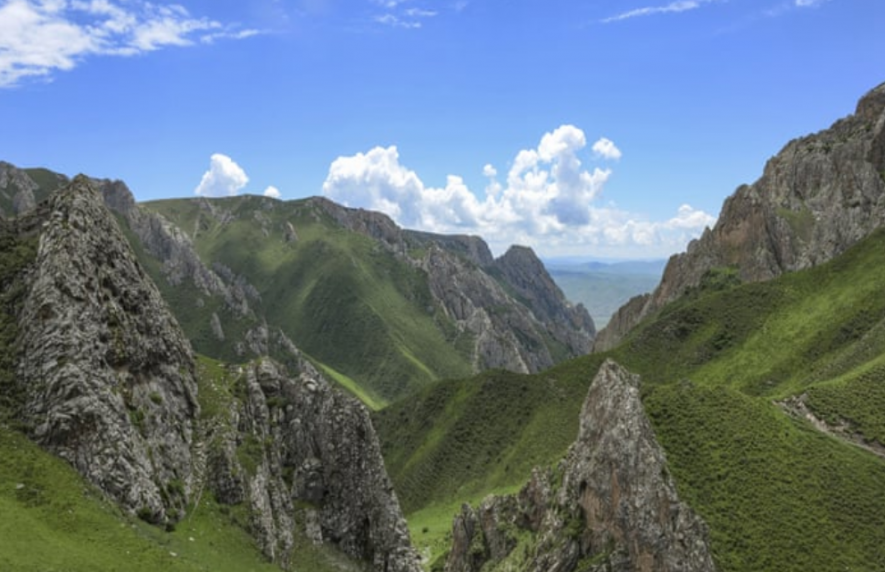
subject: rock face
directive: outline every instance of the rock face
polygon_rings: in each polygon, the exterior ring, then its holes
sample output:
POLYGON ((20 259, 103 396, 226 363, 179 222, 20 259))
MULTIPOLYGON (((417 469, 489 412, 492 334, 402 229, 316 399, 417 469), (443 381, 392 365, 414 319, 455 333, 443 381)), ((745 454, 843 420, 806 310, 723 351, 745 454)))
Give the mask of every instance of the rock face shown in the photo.
POLYGON ((93 184, 98 188, 107 207, 122 216, 142 247, 152 256, 161 262, 163 276, 170 285, 177 286, 187 283, 192 285, 205 296, 217 296, 223 299, 226 307, 240 318, 251 315, 249 300, 255 290, 232 275, 225 276, 203 263, 187 234, 160 215, 140 208, 125 183, 118 180, 93 180, 93 184))
POLYGON ((652 295, 642 300, 633 300, 620 310, 611 324, 600 332, 595 343, 595 350, 610 349, 643 318, 679 297, 689 288, 697 286, 707 271, 719 267, 735 267, 744 281, 768 280, 785 272, 808 268, 832 259, 885 223, 885 83, 864 96, 858 103, 855 114, 838 121, 827 130, 791 141, 766 166, 762 177, 752 185, 740 187, 724 204, 716 225, 690 244, 686 253, 671 257, 660 284, 652 295))
POLYGON ((11 418, 39 444, 63 458, 125 509, 151 522, 170 525, 183 516, 185 508, 198 503, 208 489, 220 503, 245 507, 249 529, 268 558, 286 567, 290 564, 296 535, 332 545, 378 572, 416 572, 421 569, 382 459, 374 430, 364 406, 332 389, 281 331, 258 326, 247 335, 260 351, 278 350, 290 369, 265 357, 241 368, 232 395, 205 384, 212 411, 201 411, 191 346, 133 252, 99 191, 104 184, 80 176, 28 213, 11 220, 0 220, 0 238, 5 246, 21 250, 11 265, 0 268, 0 283, 15 285, 15 296, 1 295, 0 300, 16 307, 0 309, 0 376, 2 419, 11 418), (8 355, 15 355, 11 377, 8 355))
POLYGON ((531 480, 516 496, 487 498, 476 511, 466 504, 453 523, 453 545, 445 565, 446 572, 472 572, 510 569, 567 572, 576 570, 629 572, 708 571, 715 570, 708 546, 706 525, 690 508, 679 500, 662 450, 656 440, 639 398, 639 379, 610 360, 604 363, 592 384, 582 410, 578 438, 555 472, 535 470, 531 480), (525 532, 531 533, 527 542, 525 532))
POLYGON ((17 380, 24 395, 21 417, 35 441, 65 459, 126 508, 156 523, 176 519, 186 504, 191 478, 192 421, 198 412, 190 346, 156 290, 134 258, 118 227, 85 176, 76 178, 70 186, 52 196, 36 217, 45 216, 36 260, 29 275, 30 288, 19 317, 19 344, 21 355, 17 370, 17 380))
POLYGON ((49 172, 41 169, 27 170, 20 169, 4 161, 0 161, 0 219, 19 215, 33 209, 37 203, 48 195, 52 191, 69 182, 66 177, 49 172), (28 172, 42 172, 42 186, 28 172))
POLYGON ((377 439, 366 410, 356 401, 333 390, 309 363, 299 359, 296 378, 290 377, 279 365, 268 359, 260 359, 247 366, 237 383, 242 397, 229 411, 231 422, 206 429, 208 485, 220 502, 234 505, 246 502, 251 510, 250 527, 266 556, 286 566, 293 546, 293 532, 296 528, 316 543, 332 543, 353 558, 369 563, 378 572, 417 572, 420 568, 417 555, 411 547, 407 529, 383 463, 377 439))
POLYGON ((532 250, 526 247, 513 247, 496 260, 484 241, 476 236, 442 235, 400 229, 389 217, 380 213, 343 207, 325 199, 310 199, 344 227, 375 239, 407 263, 418 265, 426 274, 432 296, 460 330, 474 338, 473 366, 476 371, 499 368, 525 373, 539 372, 568 357, 583 355, 590 351, 596 332, 592 319, 583 305, 571 306, 532 250), (417 260, 411 254, 417 250, 426 251, 417 260))

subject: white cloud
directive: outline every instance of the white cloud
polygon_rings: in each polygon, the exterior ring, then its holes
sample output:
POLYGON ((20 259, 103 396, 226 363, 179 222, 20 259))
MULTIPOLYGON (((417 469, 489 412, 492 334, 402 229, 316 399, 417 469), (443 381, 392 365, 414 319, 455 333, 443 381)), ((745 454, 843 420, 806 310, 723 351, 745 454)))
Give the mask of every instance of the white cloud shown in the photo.
POLYGON ((410 8, 404 11, 404 15, 414 18, 423 18, 434 17, 438 15, 438 11, 417 8, 410 8))
POLYGON ((604 137, 596 141, 592 147, 593 152, 600 157, 611 160, 617 160, 621 158, 622 153, 612 141, 604 137))
POLYGON ((249 181, 248 177, 242 168, 229 157, 222 154, 216 153, 210 157, 210 168, 204 174, 199 184, 195 190, 195 194, 208 197, 219 197, 236 195, 249 181))
POLYGON ((50 77, 55 71, 72 69, 86 58, 97 56, 128 56, 160 49, 169 46, 188 46, 197 42, 208 43, 221 38, 241 39, 259 33, 254 30, 237 30, 210 19, 192 17, 184 7, 173 4, 157 4, 142 0, 7 0, 0 8, 0 87, 11 87, 30 77, 50 77))
MULTIPOLYGON (((681 206, 674 217, 661 221, 650 221, 638 214, 595 205, 612 173, 610 169, 584 168, 580 158, 586 152, 587 142, 583 131, 574 126, 565 125, 544 135, 536 148, 521 150, 515 155, 503 184, 497 180, 498 170, 489 163, 481 171, 489 181, 482 198, 470 189, 460 176, 449 175, 443 188, 427 186, 416 173, 401 164, 397 147, 376 147, 367 152, 336 159, 331 165, 322 190, 326 196, 346 205, 385 212, 403 226, 435 232, 480 234, 497 252, 514 243, 526 244, 546 253, 602 252, 654 256, 668 255, 685 247, 686 243, 714 221, 713 217, 686 205, 681 206)), ((600 138, 591 149, 594 155, 604 158, 620 157, 620 152, 611 140, 600 138)))
POLYGON ((375 17, 375 22, 384 25, 392 27, 397 27, 409 29, 417 29, 422 27, 422 22, 415 20, 408 20, 402 19, 395 15, 390 13, 386 13, 375 17))
POLYGON ((829 0, 795 0, 795 7, 814 7, 823 4, 829 0))
POLYGON ((439 14, 438 10, 431 9, 419 6, 403 7, 410 0, 371 0, 372 3, 384 9, 383 13, 377 14, 373 17, 374 22, 385 26, 409 29, 418 29, 423 27, 423 21, 429 18, 435 17, 439 14))
POLYGON ((281 192, 276 187, 272 186, 268 186, 263 193, 263 196, 278 199, 281 197, 281 192))
MULTIPOLYGON (((678 13, 698 9, 703 5, 717 0, 674 0, 668 4, 660 6, 653 6, 643 7, 627 11, 601 20, 602 23, 609 23, 640 17, 669 13, 678 13)), ((796 0, 799 1, 808 1, 806 0, 796 0)))

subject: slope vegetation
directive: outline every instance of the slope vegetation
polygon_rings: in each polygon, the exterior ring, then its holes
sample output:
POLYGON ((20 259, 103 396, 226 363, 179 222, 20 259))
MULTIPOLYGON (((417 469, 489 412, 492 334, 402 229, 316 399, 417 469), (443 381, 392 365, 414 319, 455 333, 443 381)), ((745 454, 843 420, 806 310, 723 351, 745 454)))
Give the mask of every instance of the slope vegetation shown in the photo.
MULTIPOLYGON (((186 200, 155 202, 149 206, 190 232, 201 258, 233 269, 257 288, 260 299, 251 304, 271 325, 285 330, 304 352, 346 378, 359 379, 371 398, 379 405, 421 383, 444 377, 456 377, 471 373, 470 352, 446 339, 445 326, 451 326, 433 305, 426 282, 419 269, 400 263, 393 254, 380 248, 371 238, 338 227, 319 209, 274 201, 273 208, 262 209, 259 205, 269 201, 256 197, 245 197, 222 202, 223 216, 205 211, 199 202, 186 200)), ((230 358, 218 336, 195 340, 198 348, 209 354, 230 358)), ((209 322, 196 312, 192 318, 209 322)))
POLYGON ((777 570, 885 570, 885 460, 869 451, 882 447, 885 404, 885 334, 885 230, 879 230, 832 262, 763 283, 741 284, 732 268, 712 268, 692 291, 637 328, 616 350, 571 361, 536 376, 510 376, 507 383, 490 384, 488 377, 435 385, 414 402, 395 404, 375 416, 392 476, 403 495, 417 544, 430 548, 432 558, 444 550, 445 516, 461 500, 475 500, 528 479, 527 466, 505 461, 510 451, 525 451, 529 443, 540 445, 531 461, 542 466, 556 463, 577 432, 577 408, 603 357, 610 356, 643 377, 643 400, 682 496, 710 525, 713 554, 719 569, 726 571, 777 570), (460 443, 481 444, 494 435, 499 449, 490 448, 480 475, 454 454, 460 443), (505 475, 507 466, 522 474, 496 479, 488 476, 505 475))
POLYGON ((589 350, 596 329, 583 306, 571 307, 531 250, 515 247, 496 261, 485 243, 476 237, 434 235, 403 230, 382 214, 345 208, 321 198, 282 202, 260 197, 235 197, 217 200, 171 200, 145 204, 145 208, 182 229, 204 263, 225 281, 245 293, 244 303, 234 305, 199 295, 198 288, 164 279, 165 263, 159 257, 145 263, 164 292, 200 352, 233 362, 250 355, 275 354, 272 339, 275 330, 292 340, 330 375, 376 408, 439 379, 461 377, 493 367, 525 372, 537 371, 589 350))

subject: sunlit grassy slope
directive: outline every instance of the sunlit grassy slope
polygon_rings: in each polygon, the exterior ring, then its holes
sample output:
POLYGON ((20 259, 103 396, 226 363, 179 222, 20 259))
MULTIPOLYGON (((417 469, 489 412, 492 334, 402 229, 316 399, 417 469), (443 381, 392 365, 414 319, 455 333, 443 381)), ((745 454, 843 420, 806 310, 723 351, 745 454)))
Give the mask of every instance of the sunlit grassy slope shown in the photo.
MULTIPOLYGON (((191 235, 203 261, 222 263, 257 287, 262 300, 249 302, 272 328, 281 328, 306 354, 357 385, 369 402, 379 405, 437 379, 469 375, 471 340, 459 336, 452 324, 433 302, 424 271, 399 259, 367 237, 340 227, 321 209, 307 201, 285 203, 258 197, 238 197, 214 202, 218 212, 210 213, 193 200, 174 200, 149 203, 144 206, 164 215, 191 235), (291 226, 298 239, 286 241, 291 226)), ((208 316, 217 311, 226 326, 245 331, 249 324, 235 319, 216 301, 199 309, 194 303, 198 293, 162 285, 164 281, 154 276, 199 352, 234 361, 230 346, 215 339, 210 330, 208 316)))
POLYGON ((610 356, 643 376, 643 400, 667 455, 680 493, 710 524, 715 561, 723 571, 885 570, 885 460, 814 428, 807 421, 790 418, 776 403, 785 397, 804 394, 812 411, 832 423, 845 423, 872 442, 882 444, 885 427, 885 231, 878 232, 832 263, 765 283, 739 285, 727 268, 711 272, 702 286, 641 325, 612 353, 579 358, 536 376, 505 375, 437 384, 421 393, 419 400, 395 404, 375 416, 390 470, 411 519, 416 542, 427 545, 433 559, 440 555, 456 501, 511 487, 527 479, 529 464, 555 464, 577 433, 578 410, 602 358, 610 356), (459 446, 472 452, 462 459, 459 446))

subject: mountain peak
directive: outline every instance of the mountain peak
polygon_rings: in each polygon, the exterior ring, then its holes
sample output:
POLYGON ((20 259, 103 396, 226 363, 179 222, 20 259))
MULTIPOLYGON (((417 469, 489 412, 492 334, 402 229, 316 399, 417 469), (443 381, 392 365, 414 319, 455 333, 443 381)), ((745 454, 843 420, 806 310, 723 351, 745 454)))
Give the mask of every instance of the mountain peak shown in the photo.
POLYGON ((665 270, 661 283, 649 298, 633 301, 618 311, 618 316, 598 335, 595 350, 611 349, 641 319, 700 285, 705 275, 718 268, 732 268, 744 282, 769 280, 783 273, 816 266, 837 256, 885 223, 885 83, 870 91, 860 99, 855 114, 835 122, 829 129, 791 141, 774 157, 768 161, 761 177, 751 185, 742 185, 725 202, 716 224, 688 246, 686 252, 672 257, 665 270))
POLYGON ((872 89, 860 99, 857 105, 855 115, 867 121, 875 121, 882 116, 885 111, 885 81, 883 83, 872 89))

